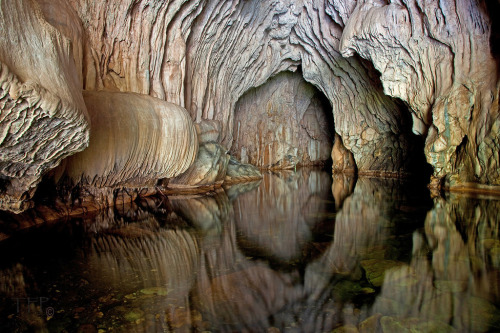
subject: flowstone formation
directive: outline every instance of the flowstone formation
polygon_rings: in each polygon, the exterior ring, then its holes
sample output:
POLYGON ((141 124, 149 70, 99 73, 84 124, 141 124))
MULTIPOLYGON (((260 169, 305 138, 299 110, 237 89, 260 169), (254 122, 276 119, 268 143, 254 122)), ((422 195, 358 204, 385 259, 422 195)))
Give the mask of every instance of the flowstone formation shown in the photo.
POLYGON ((66 159, 55 172, 56 181, 67 191, 76 192, 76 198, 90 198, 97 203, 101 203, 105 206, 112 205, 116 197, 130 197, 119 201, 130 201, 142 193, 154 192, 159 180, 172 178, 186 171, 195 159, 198 149, 198 139, 194 125, 185 108, 149 96, 132 93, 110 92, 85 92, 84 97, 92 121, 92 131, 89 147, 85 150, 66 159))
POLYGON ((336 133, 342 138, 344 146, 353 154, 359 172, 384 171, 398 173, 406 171, 414 162, 413 145, 414 137, 411 133, 411 119, 405 107, 383 93, 377 73, 371 64, 356 57, 344 58, 340 53, 339 44, 345 22, 354 8, 351 4, 339 7, 336 3, 297 1, 215 1, 203 0, 162 2, 136 1, 123 1, 112 4, 94 1, 70 0, 83 22, 86 42, 84 50, 84 88, 91 90, 99 89, 130 91, 151 95, 184 106, 196 123, 202 120, 218 120, 221 124, 221 144, 230 150, 237 128, 234 115, 236 103, 250 89, 263 85, 271 77, 283 71, 295 71, 300 64, 304 79, 324 94, 331 104, 336 133))
POLYGON ((183 173, 168 181, 168 193, 175 192, 179 193, 182 192, 190 193, 197 192, 205 192, 222 186, 223 183, 231 183, 255 180, 262 178, 260 171, 255 166, 240 162, 233 157, 229 155, 227 150, 219 143, 220 139, 220 123, 217 121, 211 121, 205 120, 195 125, 198 137, 199 150, 195 160, 189 168, 183 173))

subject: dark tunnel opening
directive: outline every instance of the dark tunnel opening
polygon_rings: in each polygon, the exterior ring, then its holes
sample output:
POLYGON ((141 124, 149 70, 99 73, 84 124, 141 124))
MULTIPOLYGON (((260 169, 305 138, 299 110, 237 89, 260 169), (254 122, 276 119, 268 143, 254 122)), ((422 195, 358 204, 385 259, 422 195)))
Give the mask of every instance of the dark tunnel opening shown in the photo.
POLYGON ((290 169, 299 166, 331 165, 331 152, 335 133, 332 108, 326 96, 314 86, 304 80, 300 66, 296 72, 282 72, 268 79, 263 85, 249 90, 240 98, 235 106, 233 140, 231 154, 244 163, 249 163, 263 169, 290 169))

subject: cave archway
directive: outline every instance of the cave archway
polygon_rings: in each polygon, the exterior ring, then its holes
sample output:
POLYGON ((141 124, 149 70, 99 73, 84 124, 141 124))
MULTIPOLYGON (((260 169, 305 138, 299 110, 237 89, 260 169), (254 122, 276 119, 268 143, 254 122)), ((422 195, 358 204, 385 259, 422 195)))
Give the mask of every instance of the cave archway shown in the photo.
POLYGON ((230 150, 231 154, 244 163, 249 163, 264 169, 286 169, 301 166, 322 165, 331 161, 331 154, 335 132, 332 108, 327 98, 313 85, 304 80, 300 66, 296 72, 284 71, 270 78, 261 86, 248 90, 238 101, 235 108, 234 119, 233 142, 230 150))

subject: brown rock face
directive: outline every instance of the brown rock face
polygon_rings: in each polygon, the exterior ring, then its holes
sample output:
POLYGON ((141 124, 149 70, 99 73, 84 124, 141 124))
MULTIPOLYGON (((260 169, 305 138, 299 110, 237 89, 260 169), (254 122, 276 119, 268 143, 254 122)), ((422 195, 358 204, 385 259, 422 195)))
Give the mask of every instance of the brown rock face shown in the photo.
POLYGON ((330 157, 333 138, 331 131, 333 120, 331 114, 331 108, 327 101, 323 101, 321 94, 310 84, 305 81, 299 73, 284 72, 277 75, 261 86, 248 92, 241 98, 236 106, 234 124, 234 135, 231 154, 245 163, 249 163, 262 168, 277 168, 281 169, 292 168, 297 165, 307 165, 320 164, 330 157))
MULTIPOLYGON (((490 16, 500 6, 494 1, 458 0, 429 1, 413 0, 374 1, 335 0, 321 1, 284 0, 275 2, 198 0, 149 1, 138 0, 100 1, 96 0, 2 0, 0 7, 0 208, 15 211, 25 210, 41 177, 67 156, 83 149, 88 144, 89 126, 81 91, 115 91, 141 93, 185 107, 194 122, 217 121, 221 125, 210 134, 223 152, 232 147, 243 160, 262 166, 286 167, 314 162, 328 156, 325 145, 324 120, 312 111, 317 103, 289 72, 301 68, 303 78, 327 97, 333 117, 334 133, 341 139, 333 154, 338 170, 356 169, 359 173, 396 174, 421 170, 423 149, 427 162, 434 167, 434 183, 449 186, 500 185, 500 139, 498 53, 498 33, 490 16), (282 96, 267 97, 272 92, 273 83, 282 96), (242 137, 244 131, 252 128, 257 132, 242 137), (284 116, 274 114, 278 109, 284 116)), ((112 176, 119 182, 129 182, 129 175, 112 176)), ((107 171, 97 177, 107 177, 107 171)))
MULTIPOLYGON (((39 6, 32 1, 25 0, 0 2, 0 90, 0 209, 20 212, 30 206, 30 200, 43 174, 58 165, 63 158, 86 147, 88 143, 89 129, 88 116, 81 92, 81 88, 71 49, 71 41, 46 21, 39 6)), ((67 6, 62 8, 62 12, 72 15, 72 9, 67 6)), ((71 22, 78 27, 79 21, 71 22)))

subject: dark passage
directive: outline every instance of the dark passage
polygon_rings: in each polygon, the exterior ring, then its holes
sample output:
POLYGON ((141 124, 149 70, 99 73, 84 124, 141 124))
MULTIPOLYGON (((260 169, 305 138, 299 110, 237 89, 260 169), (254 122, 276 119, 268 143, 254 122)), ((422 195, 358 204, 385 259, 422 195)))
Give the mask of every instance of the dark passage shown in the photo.
POLYGON ((290 169, 296 166, 319 165, 323 164, 331 158, 331 151, 334 134, 334 126, 332 109, 326 97, 312 85, 304 80, 300 68, 295 72, 283 72, 271 78, 263 85, 249 91, 241 97, 235 108, 233 139, 231 154, 244 162, 253 164, 261 168, 276 169, 290 169))

